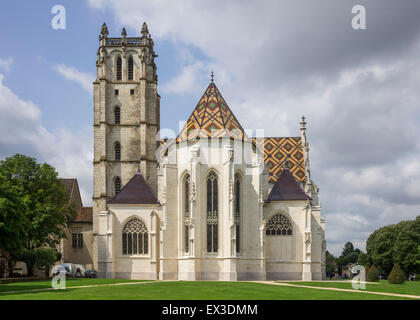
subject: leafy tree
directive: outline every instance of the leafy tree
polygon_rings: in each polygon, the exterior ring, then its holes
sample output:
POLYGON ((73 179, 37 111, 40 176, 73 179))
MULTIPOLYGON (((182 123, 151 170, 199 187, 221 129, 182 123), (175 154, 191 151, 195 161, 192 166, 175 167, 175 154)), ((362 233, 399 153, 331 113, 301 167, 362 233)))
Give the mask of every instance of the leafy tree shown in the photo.
POLYGON ((355 252, 353 244, 350 242, 346 242, 343 249, 341 256, 342 257, 344 257, 351 253, 355 252))
MULTIPOLYGON (((19 198, 25 205, 18 210, 23 210, 23 217, 20 221, 22 230, 26 240, 25 247, 30 250, 42 246, 47 245, 52 247, 59 243, 60 239, 65 237, 65 228, 68 222, 73 216, 75 212, 68 205, 68 197, 65 186, 61 182, 55 169, 47 164, 38 164, 35 159, 22 155, 17 154, 0 162, 0 173, 5 179, 9 185, 15 188, 13 191, 15 198, 19 198)), ((20 203, 17 199, 15 203, 20 203)))
POLYGON ((51 266, 52 266, 61 258, 61 254, 56 250, 52 248, 46 247, 41 247, 33 250, 35 257, 35 262, 38 268, 43 269, 41 268, 45 268, 45 276, 48 277, 51 266))
POLYGON ((388 282, 392 284, 401 284, 405 282, 405 277, 404 273, 401 269, 399 265, 400 264, 395 264, 392 269, 391 273, 390 273, 388 278, 388 282))
POLYGON ((326 251, 326 273, 327 275, 331 275, 336 272, 337 265, 336 264, 336 257, 327 250, 326 251))
POLYGON ((394 244, 392 253, 394 262, 398 263, 406 274, 420 272, 420 267, 417 263, 417 260, 420 258, 418 250, 418 247, 420 243, 420 215, 413 221, 407 221, 401 224, 400 229, 398 235, 394 244))
POLYGON ((379 281, 379 273, 375 265, 372 265, 367 272, 366 276, 366 280, 370 282, 374 282, 379 281))
POLYGON ((3 251, 3 255, 7 258, 10 269, 13 264, 13 257, 9 254, 12 253, 19 254, 25 247, 24 229, 25 230, 24 216, 25 200, 18 196, 19 192, 20 192, 19 187, 11 185, 0 172, 0 251, 3 251))
POLYGON ((398 233, 396 225, 389 225, 381 228, 373 232, 369 237, 367 241, 366 248, 367 252, 373 264, 380 266, 383 271, 387 274, 391 271, 394 263, 393 258, 393 246, 398 233))
POLYGON ((35 251, 33 250, 24 249, 20 254, 16 256, 17 259, 22 261, 25 262, 27 269, 27 273, 29 277, 33 276, 33 270, 36 263, 36 258, 35 251))
POLYGON ((367 252, 372 263, 373 263, 380 267, 387 274, 391 273, 394 263, 398 263, 406 274, 418 272, 420 271, 420 265, 416 262, 420 259, 420 254, 417 248, 420 242, 420 215, 415 220, 403 221, 397 224, 386 226, 374 231, 369 237, 367 241, 367 252))
POLYGON ((365 253, 361 252, 358 257, 357 263, 360 265, 362 265, 366 267, 368 267, 370 264, 369 257, 367 253, 365 253))

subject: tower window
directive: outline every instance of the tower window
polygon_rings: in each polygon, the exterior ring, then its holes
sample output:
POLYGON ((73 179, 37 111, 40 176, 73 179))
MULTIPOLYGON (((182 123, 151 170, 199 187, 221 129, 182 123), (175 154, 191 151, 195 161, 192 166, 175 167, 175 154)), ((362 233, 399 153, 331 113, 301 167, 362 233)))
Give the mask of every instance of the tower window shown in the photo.
POLYGON ((120 161, 121 159, 121 146, 119 142, 115 143, 115 159, 116 161, 120 161))
POLYGON ((134 89, 130 89, 130 94, 133 95, 134 95, 135 91, 134 89))
POLYGON ((241 212, 242 208, 241 207, 241 178, 238 173, 237 175, 236 173, 234 180, 234 219, 236 227, 236 253, 240 253, 241 245, 241 212))
POLYGON ((213 172, 209 174, 207 181, 207 252, 212 253, 218 253, 218 184, 217 175, 213 172))
POLYGON ((184 248, 184 252, 187 253, 189 252, 189 244, 190 240, 189 236, 190 228, 190 188, 191 179, 189 174, 187 174, 184 181, 184 191, 183 189, 184 197, 184 248))
POLYGON ((121 190, 121 179, 118 177, 116 177, 114 181, 115 193, 116 194, 118 194, 121 190))
POLYGON ((122 59, 119 57, 118 56, 116 63, 116 80, 122 80, 122 59))
POLYGON ((115 89, 115 96, 118 96, 119 94, 119 90, 117 89, 115 89))
POLYGON ((114 112, 114 116, 115 124, 120 124, 120 107, 115 107, 114 112))
POLYGON ((128 80, 133 80, 134 76, 134 72, 133 59, 131 56, 128 61, 128 80))

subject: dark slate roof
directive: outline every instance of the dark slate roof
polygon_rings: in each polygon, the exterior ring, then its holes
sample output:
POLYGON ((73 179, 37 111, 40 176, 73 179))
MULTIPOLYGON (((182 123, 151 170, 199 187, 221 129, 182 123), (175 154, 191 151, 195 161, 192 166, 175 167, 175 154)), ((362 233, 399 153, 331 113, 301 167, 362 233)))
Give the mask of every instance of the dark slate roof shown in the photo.
POLYGON ((108 202, 108 204, 159 204, 159 202, 146 182, 141 174, 138 173, 132 177, 132 178, 122 189, 117 195, 108 202))
POLYGON ((76 216, 71 222, 78 223, 93 223, 93 208, 91 207, 82 207, 77 211, 77 215, 76 216))
POLYGON ((68 206, 73 205, 74 207, 73 208, 77 211, 83 206, 78 185, 77 179, 71 178, 61 178, 60 181, 66 186, 66 190, 68 195, 68 206))
POLYGON ((289 169, 285 168, 282 172, 277 181, 273 187, 268 197, 268 201, 296 200, 306 200, 310 199, 305 193, 302 189, 300 183, 296 180, 292 174, 289 169))

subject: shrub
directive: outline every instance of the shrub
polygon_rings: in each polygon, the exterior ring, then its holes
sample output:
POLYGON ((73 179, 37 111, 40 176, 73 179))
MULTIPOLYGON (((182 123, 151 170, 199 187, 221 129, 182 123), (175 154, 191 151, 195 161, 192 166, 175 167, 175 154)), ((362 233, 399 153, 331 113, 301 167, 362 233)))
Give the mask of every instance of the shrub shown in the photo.
POLYGON ((420 281, 420 274, 418 273, 417 273, 414 279, 414 281, 420 281))
POLYGON ((399 265, 400 264, 395 264, 392 269, 391 273, 390 273, 388 278, 388 282, 392 284, 401 284, 405 282, 405 276, 399 265))
POLYGON ((375 265, 372 265, 370 269, 369 267, 367 274, 366 279, 368 282, 375 282, 379 280, 379 273, 375 265))

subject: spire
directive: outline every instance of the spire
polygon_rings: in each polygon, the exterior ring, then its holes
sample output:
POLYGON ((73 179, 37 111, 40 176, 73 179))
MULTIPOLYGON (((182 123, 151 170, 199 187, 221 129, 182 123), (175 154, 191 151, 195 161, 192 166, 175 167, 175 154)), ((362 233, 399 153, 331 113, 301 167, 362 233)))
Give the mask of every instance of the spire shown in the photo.
POLYGON ((104 22, 101 28, 101 36, 106 38, 108 35, 109 34, 107 26, 105 22, 104 22))
POLYGON ((214 80, 214 73, 212 69, 211 74, 211 81, 213 84, 214 80))
POLYGON ((302 119, 301 123, 300 121, 301 129, 301 130, 305 130, 306 128, 306 124, 307 124, 305 120, 305 116, 303 114, 302 119))
POLYGON ((127 34, 125 27, 123 27, 121 34, 122 37, 125 38, 126 38, 127 34))
POLYGON ((144 22, 142 26, 141 33, 143 37, 147 37, 147 36, 149 33, 148 28, 146 22, 144 22))

